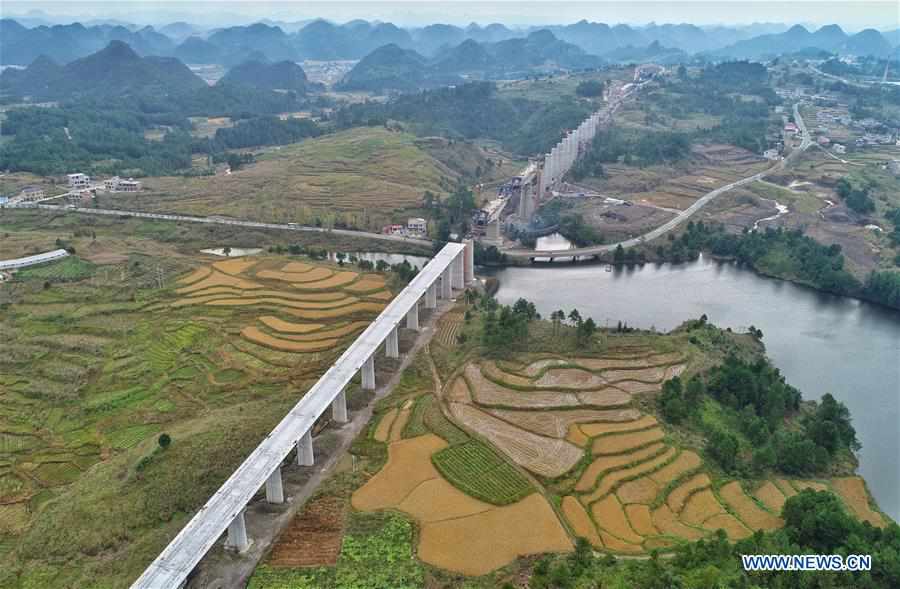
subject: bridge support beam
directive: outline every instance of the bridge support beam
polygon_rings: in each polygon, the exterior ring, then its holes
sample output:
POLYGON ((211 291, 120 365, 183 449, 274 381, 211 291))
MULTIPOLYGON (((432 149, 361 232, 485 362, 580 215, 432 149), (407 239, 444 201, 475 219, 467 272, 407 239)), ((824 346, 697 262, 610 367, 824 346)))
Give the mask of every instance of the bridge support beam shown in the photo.
POLYGON ((406 328, 412 330, 417 331, 419 330, 418 305, 418 301, 409 311, 406 316, 406 328))
POLYGON ((368 358, 363 365, 362 370, 362 388, 365 390, 375 390, 376 386, 374 364, 374 354, 368 358))
POLYGON ((463 254, 464 256, 464 271, 465 284, 469 284, 473 282, 475 277, 474 272, 474 242, 470 239, 464 241, 466 248, 463 254))
POLYGON ((229 525, 225 544, 226 548, 233 550, 239 553, 244 553, 250 548, 250 542, 247 535, 243 508, 232 521, 229 525))
POLYGON ((284 498, 281 471, 279 466, 268 478, 265 485, 266 497, 266 502, 273 504, 280 504, 284 503, 284 498))
POLYGON ((460 290, 465 289, 463 262, 463 257, 458 255, 453 261, 451 265, 452 273, 452 284, 455 289, 460 290))
POLYGON ((348 412, 346 398, 346 390, 341 390, 332 402, 332 415, 335 422, 342 423, 348 423, 348 412))
POLYGON ((437 306, 437 282, 430 285, 426 293, 426 309, 435 309, 437 306))
POLYGON ((442 297, 448 300, 452 298, 452 294, 450 274, 451 274, 450 268, 448 268, 441 274, 441 279, 442 297))
POLYGON ((311 431, 307 431, 296 444, 297 456, 297 464, 300 466, 312 466, 314 463, 314 456, 313 443, 311 431))
POLYGON ((399 358, 398 328, 395 326, 389 333, 386 342, 386 356, 389 358, 399 358))

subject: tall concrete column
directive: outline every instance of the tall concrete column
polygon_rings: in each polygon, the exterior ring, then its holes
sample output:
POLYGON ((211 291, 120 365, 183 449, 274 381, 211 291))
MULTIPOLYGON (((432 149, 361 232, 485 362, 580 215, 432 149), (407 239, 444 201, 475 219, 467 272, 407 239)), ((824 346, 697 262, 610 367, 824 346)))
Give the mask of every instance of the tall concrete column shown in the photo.
POLYGON ((389 332, 386 342, 386 354, 388 358, 399 358, 399 351, 398 330, 396 326, 389 332))
POLYGON ((443 298, 448 300, 452 298, 452 291, 450 279, 450 274, 451 272, 449 268, 444 270, 441 276, 441 285, 443 293, 443 298))
POLYGON ((312 466, 314 463, 314 454, 311 430, 306 432, 296 444, 297 456, 297 464, 301 466, 312 466))
POLYGON ((365 390, 375 390, 376 386, 375 380, 374 359, 374 354, 365 361, 365 362, 362 368, 362 388, 365 390))
POLYGON ((406 314, 406 325, 407 329, 410 329, 415 331, 419 331, 418 310, 418 300, 406 314))
POLYGON ((334 420, 339 423, 348 423, 348 413, 345 390, 341 390, 332 402, 332 415, 334 420))
POLYGON ((435 309, 437 306, 437 282, 430 285, 426 292, 426 309, 435 309))
POLYGON ((266 501, 273 504, 280 504, 284 502, 283 488, 282 483, 281 470, 280 466, 274 470, 265 483, 266 501))
POLYGON ((464 252, 464 259, 465 281, 467 285, 473 282, 475 278, 474 271, 474 244, 473 240, 469 239, 464 241, 466 248, 464 252))
POLYGON ((246 552, 250 546, 250 542, 247 535, 243 508, 236 516, 229 525, 225 546, 240 553, 246 552))
POLYGON ((454 275, 454 281, 457 288, 461 290, 465 289, 465 274, 464 263, 464 252, 456 256, 453 263, 454 275))

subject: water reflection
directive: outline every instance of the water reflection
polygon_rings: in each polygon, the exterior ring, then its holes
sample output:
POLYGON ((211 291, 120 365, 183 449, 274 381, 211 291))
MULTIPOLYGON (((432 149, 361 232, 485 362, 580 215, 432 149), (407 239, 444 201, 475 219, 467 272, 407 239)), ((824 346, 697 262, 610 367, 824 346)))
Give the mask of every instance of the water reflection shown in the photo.
POLYGON ((900 313, 867 303, 823 293, 782 281, 765 278, 732 264, 703 259, 683 265, 652 264, 606 272, 599 265, 582 265, 503 269, 494 274, 501 280, 497 298, 508 305, 521 296, 534 302, 544 316, 556 309, 578 308, 584 316, 592 316, 601 326, 623 320, 631 326, 669 330, 687 320, 705 314, 717 325, 743 330, 752 324, 763 331, 768 354, 790 381, 812 399, 830 391, 850 408, 862 447, 860 473, 865 477, 881 508, 896 520, 900 518, 900 332, 900 313))

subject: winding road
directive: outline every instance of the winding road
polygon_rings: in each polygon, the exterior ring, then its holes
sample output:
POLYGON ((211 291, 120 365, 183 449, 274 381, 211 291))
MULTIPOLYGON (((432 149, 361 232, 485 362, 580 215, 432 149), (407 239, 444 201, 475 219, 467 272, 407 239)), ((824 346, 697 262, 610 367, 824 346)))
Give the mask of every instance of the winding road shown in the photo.
POLYGON ((725 185, 711 191, 702 196, 689 207, 664 224, 638 237, 615 243, 564 250, 542 250, 502 249, 503 253, 510 258, 521 259, 545 258, 551 260, 558 258, 572 258, 584 256, 588 257, 611 252, 620 246, 625 249, 651 241, 678 227, 715 198, 726 192, 762 179, 770 173, 782 169, 792 160, 807 149, 813 144, 799 110, 799 103, 793 105, 794 118, 801 132, 801 144, 786 157, 775 165, 761 172, 725 185))

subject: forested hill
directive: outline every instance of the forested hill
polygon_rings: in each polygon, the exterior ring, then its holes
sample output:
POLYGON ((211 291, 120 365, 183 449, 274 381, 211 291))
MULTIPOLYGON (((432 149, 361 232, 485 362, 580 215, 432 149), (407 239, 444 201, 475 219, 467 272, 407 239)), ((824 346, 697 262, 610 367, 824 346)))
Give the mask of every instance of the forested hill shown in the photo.
POLYGON ((340 128, 364 125, 380 125, 392 120, 403 122, 416 132, 423 135, 439 135, 466 139, 489 138, 500 141, 506 149, 524 155, 547 152, 557 142, 566 129, 571 129, 590 114, 592 108, 589 102, 577 100, 570 96, 563 96, 552 102, 545 103, 501 96, 492 82, 471 82, 451 88, 442 88, 398 96, 386 103, 369 102, 345 107, 334 115, 334 124, 340 128))
POLYGON ((142 94, 164 95, 185 93, 205 87, 205 82, 177 59, 158 57, 140 57, 131 47, 120 41, 114 41, 102 50, 60 67, 46 57, 41 57, 25 70, 6 69, 0 76, 0 90, 4 95, 29 96, 37 100, 49 100, 70 99, 81 97, 109 97, 142 94))
POLYGON ((306 74, 301 66, 291 61, 283 61, 275 63, 268 63, 254 60, 245 62, 230 69, 219 83, 240 84, 270 90, 292 90, 301 94, 306 92, 309 84, 306 74))
POLYGON ((456 46, 444 48, 430 59, 412 50, 393 44, 378 48, 360 61, 345 77, 340 85, 342 89, 375 91, 394 90, 405 91, 461 83, 463 74, 489 79, 526 75, 536 68, 556 67, 566 69, 583 69, 599 67, 606 61, 586 53, 577 46, 561 40, 548 30, 538 30, 523 38, 514 38, 492 43, 481 43, 468 39, 456 46))

